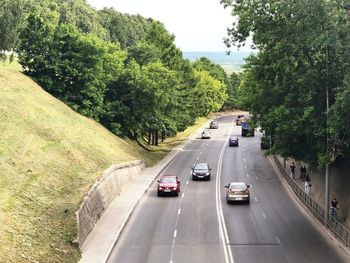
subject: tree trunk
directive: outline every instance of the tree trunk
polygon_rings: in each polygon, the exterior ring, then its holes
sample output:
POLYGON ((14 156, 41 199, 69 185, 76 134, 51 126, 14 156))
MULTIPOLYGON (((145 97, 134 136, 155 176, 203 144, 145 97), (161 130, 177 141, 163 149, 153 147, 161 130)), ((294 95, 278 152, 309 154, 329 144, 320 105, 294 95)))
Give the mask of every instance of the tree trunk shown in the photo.
POLYGON ((155 145, 155 131, 156 130, 152 129, 152 144, 150 145, 155 145))
POLYGON ((155 146, 158 146, 158 142, 159 132, 160 131, 156 130, 155 135, 155 146))
POLYGON ((148 132, 148 145, 152 144, 151 143, 151 129, 149 129, 148 132))
POLYGON ((165 131, 163 129, 162 134, 162 142, 164 142, 165 138, 165 131))

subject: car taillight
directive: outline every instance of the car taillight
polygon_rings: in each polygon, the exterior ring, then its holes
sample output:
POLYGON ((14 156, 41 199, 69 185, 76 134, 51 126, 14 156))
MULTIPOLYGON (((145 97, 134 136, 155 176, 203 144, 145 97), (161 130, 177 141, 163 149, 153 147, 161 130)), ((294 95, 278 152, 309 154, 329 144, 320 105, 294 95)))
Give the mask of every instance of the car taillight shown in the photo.
POLYGON ((248 189, 245 191, 247 195, 248 193, 249 195, 249 190, 248 189))

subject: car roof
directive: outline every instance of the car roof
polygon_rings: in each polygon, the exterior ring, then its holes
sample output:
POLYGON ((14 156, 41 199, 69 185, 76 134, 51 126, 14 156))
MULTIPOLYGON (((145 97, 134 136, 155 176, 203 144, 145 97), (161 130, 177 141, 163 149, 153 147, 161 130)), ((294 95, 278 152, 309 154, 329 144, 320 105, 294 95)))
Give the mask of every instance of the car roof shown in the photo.
POLYGON ((231 134, 230 139, 237 139, 239 138, 233 135, 232 136, 231 134))

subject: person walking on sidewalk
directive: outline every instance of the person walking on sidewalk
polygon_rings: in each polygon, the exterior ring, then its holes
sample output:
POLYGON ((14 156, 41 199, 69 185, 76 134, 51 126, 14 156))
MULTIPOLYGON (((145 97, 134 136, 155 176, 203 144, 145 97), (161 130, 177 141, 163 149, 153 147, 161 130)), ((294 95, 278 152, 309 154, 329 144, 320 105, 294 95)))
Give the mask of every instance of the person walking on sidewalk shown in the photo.
POLYGON ((291 174, 293 179, 295 179, 295 171, 296 167, 294 162, 292 162, 292 164, 290 166, 291 174))
POLYGON ((304 190, 307 195, 309 195, 310 191, 310 188, 311 184, 309 182, 305 181, 304 186, 304 190))
POLYGON ((331 216, 336 219, 337 219, 337 214, 336 210, 339 209, 339 204, 336 198, 334 198, 331 202, 331 216))

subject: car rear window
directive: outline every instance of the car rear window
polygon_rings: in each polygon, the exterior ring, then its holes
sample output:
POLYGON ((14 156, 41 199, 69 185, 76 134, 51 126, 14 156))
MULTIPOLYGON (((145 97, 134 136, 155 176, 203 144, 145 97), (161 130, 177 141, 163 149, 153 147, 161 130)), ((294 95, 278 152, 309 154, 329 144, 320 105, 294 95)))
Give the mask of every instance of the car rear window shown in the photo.
POLYGON ((195 169, 202 170, 207 170, 208 169, 208 165, 203 163, 199 163, 201 164, 197 164, 195 167, 195 169))
POLYGON ((176 183, 176 178, 174 177, 164 177, 159 180, 163 183, 176 183))
POLYGON ((240 184, 232 184, 230 185, 230 189, 243 189, 241 188, 245 189, 246 188, 246 184, 242 183, 238 183, 240 184))

